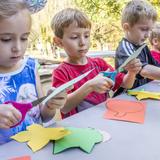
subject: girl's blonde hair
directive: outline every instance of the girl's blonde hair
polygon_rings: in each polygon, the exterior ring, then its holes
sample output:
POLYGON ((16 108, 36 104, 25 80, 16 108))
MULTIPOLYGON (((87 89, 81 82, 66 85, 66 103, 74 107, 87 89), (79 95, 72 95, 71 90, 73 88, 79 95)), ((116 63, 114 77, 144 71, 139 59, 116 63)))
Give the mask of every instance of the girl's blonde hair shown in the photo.
POLYGON ((157 13, 155 9, 150 3, 145 0, 133 0, 129 2, 124 9, 122 13, 122 24, 127 23, 128 23, 132 26, 141 20, 146 19, 150 19, 154 21, 156 21, 157 17, 157 13))
POLYGON ((152 45, 153 45, 152 41, 155 37, 156 38, 160 41, 160 22, 159 22, 155 23, 155 24, 149 36, 149 40, 152 45))
POLYGON ((74 22, 76 22, 78 27, 83 28, 91 28, 91 23, 87 16, 87 15, 80 11, 81 10, 70 8, 66 8, 68 9, 64 9, 56 14, 53 18, 51 23, 51 27, 54 32, 55 36, 60 37, 58 38, 63 38, 64 30, 64 28, 68 27, 68 26, 74 22))
POLYGON ((6 18, 10 17, 10 16, 14 15, 20 11, 21 10, 28 9, 28 7, 26 3, 22 0, 0 0, 0 20, 6 18))

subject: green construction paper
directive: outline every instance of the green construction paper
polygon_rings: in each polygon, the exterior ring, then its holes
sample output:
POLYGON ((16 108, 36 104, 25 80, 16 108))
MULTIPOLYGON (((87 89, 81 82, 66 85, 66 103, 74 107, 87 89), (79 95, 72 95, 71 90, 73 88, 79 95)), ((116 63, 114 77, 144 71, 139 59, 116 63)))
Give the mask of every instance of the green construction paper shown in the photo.
POLYGON ((66 136, 63 138, 59 140, 56 140, 55 143, 53 150, 53 153, 56 154, 65 150, 69 148, 75 147, 79 147, 86 152, 89 153, 92 151, 94 145, 97 143, 101 142, 103 138, 100 132, 95 129, 89 128, 76 128, 70 127, 65 129, 71 131, 71 134, 66 136))

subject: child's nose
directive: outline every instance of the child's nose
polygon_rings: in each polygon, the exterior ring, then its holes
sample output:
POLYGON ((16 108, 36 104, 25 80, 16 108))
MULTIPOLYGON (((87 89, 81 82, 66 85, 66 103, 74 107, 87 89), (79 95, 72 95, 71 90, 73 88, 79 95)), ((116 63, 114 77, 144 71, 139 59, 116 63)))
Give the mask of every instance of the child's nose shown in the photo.
POLYGON ((149 32, 146 32, 144 36, 146 38, 150 37, 149 36, 149 32))
POLYGON ((82 46, 85 44, 85 39, 83 37, 81 38, 80 39, 79 45, 82 46))
POLYGON ((15 42, 12 48, 13 53, 14 52, 17 52, 21 50, 21 45, 20 41, 16 41, 18 42, 15 42))

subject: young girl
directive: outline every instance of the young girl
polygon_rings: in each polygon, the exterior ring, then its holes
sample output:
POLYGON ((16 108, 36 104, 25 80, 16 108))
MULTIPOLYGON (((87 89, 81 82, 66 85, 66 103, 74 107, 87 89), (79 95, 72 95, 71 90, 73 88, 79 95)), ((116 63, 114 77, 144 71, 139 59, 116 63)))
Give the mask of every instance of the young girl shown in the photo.
POLYGON ((24 54, 27 47, 28 37, 30 33, 31 25, 31 16, 26 4, 21 0, 7 0, 3 1, 0 1, 0 145, 10 140, 10 136, 11 136, 21 131, 26 129, 27 126, 33 123, 47 122, 48 120, 52 119, 55 114, 56 108, 60 108, 64 103, 66 98, 66 93, 65 91, 50 100, 44 105, 35 107, 28 112, 23 122, 19 125, 13 128, 10 127, 13 126, 19 122, 22 116, 20 112, 11 105, 13 104, 4 104, 5 101, 11 100, 19 102, 30 102, 36 99, 43 96, 41 88, 40 81, 39 77, 37 73, 36 64, 35 60, 30 58, 24 58, 24 54))

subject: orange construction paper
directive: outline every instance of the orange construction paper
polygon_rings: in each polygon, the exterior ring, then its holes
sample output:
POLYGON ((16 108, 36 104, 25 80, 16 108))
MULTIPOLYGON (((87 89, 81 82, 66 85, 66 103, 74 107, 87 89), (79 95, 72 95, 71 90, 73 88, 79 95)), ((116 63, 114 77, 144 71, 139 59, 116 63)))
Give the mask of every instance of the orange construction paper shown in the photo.
POLYGON ((134 122, 139 123, 144 123, 144 119, 146 106, 144 102, 139 102, 126 100, 118 99, 108 99, 106 103, 107 111, 105 113, 104 118, 109 119, 119 120, 126 121, 134 122))
POLYGON ((8 159, 11 160, 31 160, 30 156, 25 156, 21 157, 19 157, 8 159))

